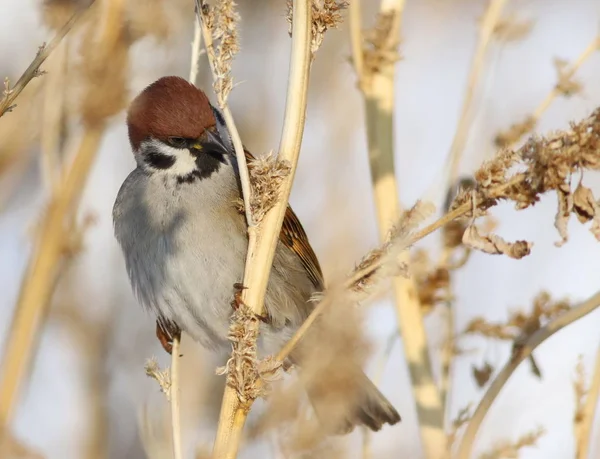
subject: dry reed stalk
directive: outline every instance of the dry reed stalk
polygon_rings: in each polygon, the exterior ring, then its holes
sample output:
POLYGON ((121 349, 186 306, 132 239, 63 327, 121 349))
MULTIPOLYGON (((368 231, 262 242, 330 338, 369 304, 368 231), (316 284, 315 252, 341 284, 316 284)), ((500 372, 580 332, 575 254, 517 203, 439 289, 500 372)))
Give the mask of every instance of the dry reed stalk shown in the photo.
POLYGON ((457 455, 457 459, 469 459, 479 429, 483 420, 497 397, 508 380, 521 363, 530 356, 535 349, 546 340, 559 331, 597 309, 600 305, 600 291, 579 305, 565 312, 557 317, 528 337, 524 342, 514 349, 511 358, 500 371, 490 385, 477 407, 467 426, 459 447, 457 455))
MULTIPOLYGON (((374 49, 367 54, 364 50, 359 13, 360 3, 351 1, 351 35, 359 84, 365 99, 365 116, 372 184, 376 206, 380 239, 384 240, 392 224, 398 219, 401 208, 394 167, 393 122, 394 94, 394 67, 397 56, 401 18, 404 6, 404 0, 382 0, 378 26, 374 32, 375 38, 371 40, 374 49)), ((444 455, 445 436, 443 428, 443 411, 439 393, 433 377, 426 336, 414 281, 397 276, 393 283, 399 330, 401 334, 411 378, 420 426, 422 444, 428 458, 438 458, 444 455)), ((402 261, 408 262, 408 254, 404 253, 402 261)))
MULTIPOLYGON (((289 162, 291 171, 281 182, 279 199, 260 223, 259 231, 255 228, 250 207, 250 184, 242 145, 238 135, 230 130, 238 159, 242 179, 245 208, 249 229, 249 244, 244 277, 243 303, 250 306, 255 314, 262 315, 266 289, 273 258, 288 200, 298 159, 304 126, 311 53, 311 3, 307 0, 293 2, 292 37, 292 45, 285 115, 282 136, 279 148, 278 160, 289 162)), ((250 407, 246 404, 242 404, 235 387, 227 383, 224 394, 217 433, 213 449, 213 456, 217 459, 225 458, 234 459, 237 455, 246 418, 250 407)), ((216 76, 211 34, 203 17, 202 25, 204 38, 212 69, 216 76)), ((234 127, 233 119, 228 109, 223 112, 228 128, 234 127)), ((248 324, 251 329, 258 330, 258 319, 248 324)), ((221 96, 221 108, 223 109, 226 98, 221 96)))
POLYGON ((501 19, 502 11, 508 0, 489 0, 479 31, 479 36, 475 52, 472 59, 460 116, 459 120, 449 154, 450 164, 449 184, 454 183, 458 177, 458 171, 462 155, 464 151, 467 138, 471 122, 470 113, 473 97, 484 67, 486 53, 490 42, 493 37, 497 25, 501 19))
POLYGON ((64 82, 67 67, 68 49, 68 39, 58 45, 53 55, 49 57, 47 66, 49 70, 44 82, 43 121, 40 141, 41 147, 42 177, 46 190, 51 193, 59 181, 60 163, 60 152, 63 141, 62 137, 64 133, 65 108, 66 90, 64 82))
POLYGON ((179 377, 180 355, 180 336, 174 336, 172 342, 171 362, 170 373, 171 383, 169 391, 170 391, 171 424, 173 448, 173 459, 183 459, 183 453, 181 429, 180 414, 180 384, 179 377))
POLYGON ((583 410, 583 417, 578 435, 576 439, 576 459, 587 459, 590 455, 590 450, 592 439, 592 427, 593 427, 600 396, 600 347, 597 351, 592 378, 588 389, 583 410))
MULTIPOLYGON (((124 40, 122 24, 123 0, 113 0, 106 3, 106 12, 101 37, 96 49, 87 49, 84 58, 98 59, 102 62, 99 66, 90 61, 85 69, 90 86, 84 95, 81 108, 84 128, 76 155, 61 177, 60 182, 52 194, 39 226, 37 238, 23 281, 4 350, 0 383, 0 435, 6 432, 18 399, 18 392, 28 373, 42 326, 66 256, 73 241, 73 232, 78 237, 78 232, 72 226, 78 203, 105 129, 106 119, 122 109, 124 86, 117 83, 124 80, 123 73, 127 63, 127 47, 123 46, 124 40), (104 63, 112 58, 117 70, 108 68, 104 63), (106 71, 111 71, 111 79, 106 78, 106 71)), ((48 48, 42 50, 20 79, 23 88, 36 70, 80 16, 80 9, 61 30, 48 48)), ((95 42, 88 42, 87 46, 94 46, 95 42)), ((93 34, 86 38, 93 39, 93 34)))
POLYGON ((202 0, 196 0, 196 15, 202 31, 209 64, 213 75, 215 92, 217 96, 219 108, 220 108, 234 147, 238 164, 246 219, 248 224, 249 246, 255 244, 256 234, 255 224, 251 209, 252 192, 246 158, 242 142, 231 112, 227 104, 228 95, 233 85, 230 73, 230 61, 238 49, 235 27, 235 4, 232 0, 221 0, 221 5, 225 11, 220 11, 222 15, 228 14, 234 17, 223 19, 231 24, 221 25, 221 29, 232 28, 227 30, 219 30, 218 32, 221 37, 221 45, 217 56, 213 40, 214 15, 210 15, 209 6, 202 0))
POLYGON ((65 227, 65 221, 74 210, 73 204, 81 193, 103 134, 103 126, 95 126, 87 129, 83 135, 78 152, 70 168, 61 181, 50 202, 40 225, 39 236, 22 284, 14 315, 7 338, 2 363, 2 373, 0 381, 0 429, 6 429, 11 420, 18 397, 18 390, 22 385, 31 364, 37 341, 60 270, 62 258, 70 237, 69 231, 65 227))
POLYGON ((6 113, 13 110, 16 106, 13 102, 32 79, 43 74, 40 67, 48 57, 60 43, 64 37, 68 34, 75 24, 94 3, 95 0, 90 0, 74 13, 48 44, 40 46, 37 55, 16 83, 14 87, 9 87, 8 80, 5 80, 5 87, 4 96, 0 102, 0 118, 6 113))
POLYGON ((596 36, 586 47, 584 50, 571 65, 559 72, 558 80, 551 90, 536 108, 533 113, 525 118, 522 122, 514 124, 505 131, 500 132, 495 139, 496 145, 500 147, 510 147, 514 145, 525 135, 529 133, 535 128, 541 117, 551 105, 555 99, 561 95, 571 95, 574 91, 573 89, 579 86, 572 79, 583 64, 593 53, 600 50, 600 37, 596 36))

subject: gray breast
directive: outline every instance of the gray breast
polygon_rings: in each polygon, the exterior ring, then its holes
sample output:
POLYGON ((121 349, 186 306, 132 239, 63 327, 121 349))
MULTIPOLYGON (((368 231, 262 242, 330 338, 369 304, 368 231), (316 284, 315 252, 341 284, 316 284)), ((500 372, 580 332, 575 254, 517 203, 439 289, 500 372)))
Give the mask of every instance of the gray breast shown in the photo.
MULTIPOLYGON (((127 269, 133 289, 140 303, 157 315, 175 322, 197 341, 208 347, 228 349, 227 334, 235 283, 242 282, 247 243, 244 218, 236 208, 235 200, 239 195, 233 169, 227 166, 209 180, 196 181, 192 184, 178 184, 169 177, 156 174, 149 175, 139 170, 132 172, 120 189, 114 208, 115 233, 124 253, 127 269)), ((313 290, 297 256, 281 244, 277 250, 267 291, 266 304, 267 312, 272 318, 272 326, 266 326, 262 334, 267 353, 276 350, 306 316, 310 307, 307 301, 313 290)))

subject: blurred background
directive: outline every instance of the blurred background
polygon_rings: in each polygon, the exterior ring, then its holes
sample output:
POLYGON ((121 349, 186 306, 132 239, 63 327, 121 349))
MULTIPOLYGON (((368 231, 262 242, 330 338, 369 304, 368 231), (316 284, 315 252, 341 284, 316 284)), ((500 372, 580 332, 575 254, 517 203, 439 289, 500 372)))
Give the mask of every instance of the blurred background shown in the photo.
MULTIPOLYGON (((113 236, 111 212, 116 192, 134 166, 126 131, 123 107, 144 87, 162 75, 188 76, 193 28, 193 1, 123 0, 125 51, 104 54, 93 40, 108 30, 101 0, 99 8, 83 21, 43 65, 48 74, 34 80, 16 101, 18 107, 0 118, 0 342, 5 343, 20 286, 53 180, 47 161, 73 155, 86 128, 101 126, 101 142, 81 196, 77 221, 81 235, 69 248, 73 253, 64 264, 41 336, 29 380, 23 387, 13 423, 14 438, 28 451, 8 457, 81 458, 169 458, 167 404, 156 383, 144 375, 144 361, 155 354, 165 367, 170 361, 155 339, 154 321, 133 300, 119 248, 113 236), (91 60, 90 55, 111 57, 100 64, 91 60), (110 108, 99 114, 97 97, 110 108)), ((345 274, 378 240, 366 150, 363 102, 351 64, 347 22, 328 33, 313 65, 305 135, 291 203, 300 217, 328 278, 345 274)), ((407 0, 402 25, 401 60, 397 63, 395 133, 397 178, 404 207, 421 198, 441 206, 447 189, 447 156, 456 130, 481 17, 488 3, 483 0, 407 0)), ((502 16, 523 27, 520 33, 499 35, 489 46, 472 105, 470 130, 459 170, 470 173, 495 152, 494 136, 533 112, 558 81, 554 58, 573 62, 600 33, 600 4, 595 0, 509 0, 502 16)), ((517 213, 508 203, 492 210, 498 233, 509 240, 526 239, 535 243, 531 256, 518 260, 475 253, 453 279, 455 331, 460 332, 477 315, 500 323, 514 310, 529 308, 539 291, 577 302, 595 293, 600 284, 600 245, 583 225, 571 222, 569 243, 559 249, 554 244, 559 238, 553 225, 557 199, 552 193, 533 208, 517 213)), ((521 450, 519 458, 532 459, 574 458, 575 369, 579 355, 589 377, 600 345, 600 313, 596 312, 553 337, 535 353, 543 378, 536 378, 524 363, 494 405, 480 433, 475 450, 482 454, 500 440, 511 441, 541 425, 547 430, 534 447, 521 450)), ((241 51, 232 65, 235 84, 229 102, 246 147, 257 155, 277 149, 283 117, 289 49, 285 1, 241 2, 241 51)), ((39 49, 69 17, 70 1, 2 0, 0 19, 0 75, 15 82, 39 49)), ((215 362, 195 344, 183 338, 183 420, 187 457, 211 446, 219 407, 222 378, 214 375, 215 362)), ((418 429, 401 345, 396 342, 383 373, 381 388, 402 415, 403 422, 372 437, 373 458, 419 458, 418 429)), ((454 359, 450 419, 470 403, 476 404, 483 392, 473 381, 471 367, 488 362, 498 369, 510 355, 510 344, 469 338, 458 343, 468 351, 454 359)), ((592 53, 575 73, 582 90, 568 98, 558 97, 541 116, 536 133, 568 127, 569 121, 582 119, 600 104, 600 52, 592 53)), ((397 324, 390 301, 379 301, 368 310, 368 332, 373 342, 372 375, 397 324)), ((425 319, 434 362, 447 337, 442 326, 443 308, 435 308, 425 319)), ((278 457, 268 440, 247 446, 240 457, 278 457)), ((373 25, 379 2, 364 0, 362 9, 365 28, 373 25)), ((345 439, 350 457, 360 457, 360 431, 345 439)), ((421 244, 435 259, 441 236, 436 233, 421 244)), ((210 73, 204 56, 200 62, 201 87, 210 91, 210 73)), ((600 181, 590 173, 585 181, 598 195, 600 181)), ((590 457, 600 457, 599 439, 590 457)), ((595 439, 600 438, 600 426, 596 422, 595 439)))

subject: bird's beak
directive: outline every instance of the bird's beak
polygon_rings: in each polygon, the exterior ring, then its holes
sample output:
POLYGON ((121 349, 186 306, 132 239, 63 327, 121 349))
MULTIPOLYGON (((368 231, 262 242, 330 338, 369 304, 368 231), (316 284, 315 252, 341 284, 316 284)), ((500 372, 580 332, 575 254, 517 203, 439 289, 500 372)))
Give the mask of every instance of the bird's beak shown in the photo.
POLYGON ((192 149, 200 151, 205 150, 215 150, 225 154, 229 153, 227 148, 221 139, 218 134, 208 130, 206 130, 204 135, 193 144, 190 146, 192 149))

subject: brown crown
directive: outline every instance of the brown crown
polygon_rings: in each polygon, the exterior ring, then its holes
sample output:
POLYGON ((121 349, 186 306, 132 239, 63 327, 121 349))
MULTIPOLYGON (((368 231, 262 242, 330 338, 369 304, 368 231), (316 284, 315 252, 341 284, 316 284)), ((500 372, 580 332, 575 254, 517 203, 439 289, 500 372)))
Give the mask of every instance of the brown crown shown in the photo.
POLYGON ((216 121, 207 96, 200 90, 182 78, 174 76, 167 76, 159 79, 143 90, 131 103, 127 115, 127 120, 130 142, 134 150, 138 149, 141 142, 150 137, 163 140, 171 136, 189 138, 199 138, 206 129, 215 125, 216 121))

